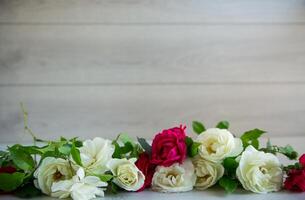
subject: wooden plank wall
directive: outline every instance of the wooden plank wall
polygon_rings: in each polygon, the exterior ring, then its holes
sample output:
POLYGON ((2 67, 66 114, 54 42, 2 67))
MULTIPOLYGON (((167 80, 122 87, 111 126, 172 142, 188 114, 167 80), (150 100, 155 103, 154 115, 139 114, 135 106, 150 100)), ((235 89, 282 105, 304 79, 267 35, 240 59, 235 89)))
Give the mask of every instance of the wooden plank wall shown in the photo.
POLYGON ((23 123, 18 102, 24 102, 29 111, 31 128, 42 138, 55 138, 61 135, 87 137, 100 136, 110 138, 121 132, 127 132, 133 136, 143 136, 150 138, 161 129, 183 123, 189 127, 193 119, 206 121, 206 126, 214 126, 218 120, 226 119, 231 122, 233 132, 238 135, 247 129, 260 128, 267 130, 272 137, 305 136, 305 0, 299 0, 153 0, 64 0, 0 0, 0 142, 25 142, 32 139, 23 133, 23 123))

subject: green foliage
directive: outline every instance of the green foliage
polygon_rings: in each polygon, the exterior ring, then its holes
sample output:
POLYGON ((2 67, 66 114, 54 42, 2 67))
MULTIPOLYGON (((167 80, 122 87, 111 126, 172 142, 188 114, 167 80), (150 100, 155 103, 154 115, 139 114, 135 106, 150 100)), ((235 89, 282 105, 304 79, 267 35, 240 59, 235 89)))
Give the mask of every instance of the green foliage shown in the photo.
POLYGON ((34 186, 33 183, 29 183, 25 185, 20 188, 14 192, 14 195, 21 198, 31 198, 42 195, 41 191, 34 186))
POLYGON ((104 174, 100 175, 95 175, 95 176, 99 177, 101 181, 106 182, 110 181, 113 177, 113 175, 109 174, 104 174))
POLYGON ((11 174, 7 173, 1 173, 0 176, 0 190, 7 191, 12 191, 16 189, 22 184, 25 177, 25 174, 20 172, 16 172, 11 174))
POLYGON ((282 154, 291 160, 294 160, 298 158, 298 154, 297 151, 294 150, 292 146, 288 145, 284 146, 286 147, 281 147, 276 145, 272 145, 269 139, 266 146, 266 148, 262 148, 259 150, 263 151, 267 153, 277 154, 278 153, 282 154))
POLYGON ((233 179, 227 176, 223 176, 219 181, 219 185, 226 190, 227 193, 231 193, 235 191, 236 190, 238 185, 238 181, 235 179, 233 179))
POLYGON ((83 143, 75 138, 69 140, 62 138, 58 141, 49 141, 47 145, 41 147, 33 145, 34 146, 23 146, 18 144, 8 147, 8 151, 0 151, 0 162, 1 166, 14 166, 18 171, 12 174, 4 173, 0 173, 0 190, 9 191, 15 191, 18 196, 24 197, 28 197, 38 195, 37 190, 29 185, 33 180, 33 175, 34 171, 40 164, 44 158, 49 157, 54 157, 59 158, 70 159, 70 155, 77 164, 81 165, 81 161, 79 152, 78 148, 83 143), (41 157, 40 161, 41 162, 37 163, 33 158, 38 155, 41 157))
POLYGON ((296 164, 290 165, 283 167, 283 169, 286 173, 290 171, 292 169, 297 169, 298 170, 303 169, 303 165, 298 162, 294 163, 296 164))
POLYGON ((124 134, 120 134, 112 143, 115 147, 115 149, 114 153, 112 157, 115 158, 137 158, 140 153, 144 151, 143 150, 141 146, 133 141, 127 134, 123 133, 124 134))
POLYGON ((109 192, 113 194, 117 194, 119 189, 119 188, 115 183, 111 182, 110 181, 107 188, 107 192, 109 192))
POLYGON ((242 141, 244 149, 245 148, 250 145, 251 145, 255 148, 258 149, 259 147, 259 142, 258 138, 263 134, 265 133, 265 131, 258 129, 255 129, 248 131, 243 134, 240 138, 242 141))
POLYGON ((239 164, 234 157, 227 157, 229 158, 225 158, 223 162, 224 169, 225 169, 228 176, 233 177, 235 176, 237 167, 239 166, 239 164))
POLYGON ((193 157, 197 155, 198 153, 198 149, 201 144, 197 142, 194 142, 192 138, 190 137, 186 137, 185 141, 187 148, 187 152, 189 157, 193 157))
POLYGON ((229 122, 227 121, 220 121, 216 126, 216 128, 223 129, 229 129, 229 122))
MULTIPOLYGON (((63 154, 65 155, 69 155, 71 153, 72 145, 67 143, 65 144, 64 144, 58 148, 58 151, 63 154)), ((75 145, 74 143, 74 147, 77 147, 75 145)))
POLYGON ((293 160, 298 158, 298 153, 294 150, 292 146, 288 145, 284 146, 286 147, 279 147, 278 146, 279 150, 278 152, 284 155, 290 159, 293 160))
POLYGON ((137 139, 139 143, 144 150, 144 151, 150 155, 152 151, 152 147, 151 146, 144 138, 141 138, 137 137, 137 139))
POLYGON ((197 121, 193 121, 192 124, 193 131, 199 135, 200 134, 206 130, 205 127, 201 122, 197 121))
POLYGON ((22 146, 17 144, 13 146, 8 149, 10 153, 11 158, 16 167, 17 167, 22 170, 27 171, 33 170, 35 166, 35 163, 31 155, 25 151, 24 152, 24 148, 22 148, 22 146))
POLYGON ((5 151, 0 151, 0 166, 5 166, 11 162, 11 160, 9 152, 5 151))
POLYGON ((71 155, 76 164, 77 164, 81 166, 82 166, 81 157, 80 158, 80 153, 79 148, 78 150, 73 142, 71 149, 71 155))

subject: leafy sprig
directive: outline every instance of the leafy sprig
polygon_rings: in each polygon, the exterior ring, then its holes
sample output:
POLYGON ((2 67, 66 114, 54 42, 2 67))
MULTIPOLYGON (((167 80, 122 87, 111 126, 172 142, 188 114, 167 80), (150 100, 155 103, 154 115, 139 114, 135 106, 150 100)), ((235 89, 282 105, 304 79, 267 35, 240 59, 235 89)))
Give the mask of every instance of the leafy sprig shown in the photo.
POLYGON ((121 159, 122 158, 137 158, 139 154, 143 152, 143 148, 140 145, 140 144, 134 142, 134 140, 129 137, 126 133, 122 133, 111 143, 115 146, 115 150, 112 157, 121 159))
POLYGON ((294 150, 292 146, 288 145, 287 145, 283 147, 275 145, 272 145, 269 139, 268 140, 266 146, 266 148, 261 148, 260 150, 265 152, 267 153, 278 154, 278 153, 283 155, 290 159, 290 160, 294 160, 298 158, 298 154, 297 151, 294 150))

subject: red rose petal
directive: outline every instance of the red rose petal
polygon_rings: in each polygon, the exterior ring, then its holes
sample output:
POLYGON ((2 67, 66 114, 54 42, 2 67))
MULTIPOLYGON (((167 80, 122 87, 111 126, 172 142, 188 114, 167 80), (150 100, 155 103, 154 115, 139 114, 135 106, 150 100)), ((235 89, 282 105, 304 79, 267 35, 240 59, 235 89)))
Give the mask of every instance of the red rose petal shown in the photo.
POLYGON ((300 164, 302 164, 302 165, 305 169, 305 154, 303 154, 299 159, 300 164))

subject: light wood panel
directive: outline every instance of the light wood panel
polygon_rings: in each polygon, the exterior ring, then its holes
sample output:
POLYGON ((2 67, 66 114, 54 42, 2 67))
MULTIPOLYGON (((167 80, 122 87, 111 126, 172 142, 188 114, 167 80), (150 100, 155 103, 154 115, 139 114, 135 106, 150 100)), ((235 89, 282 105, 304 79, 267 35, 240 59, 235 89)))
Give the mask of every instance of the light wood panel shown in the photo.
POLYGON ((71 136, 89 137, 100 136, 112 139, 118 132, 126 132, 133 136, 143 136, 150 138, 158 131, 164 128, 186 123, 190 129, 191 120, 204 120, 207 127, 214 126, 218 120, 228 119, 232 124, 232 131, 238 135, 247 129, 258 128, 270 131, 270 136, 304 136, 305 125, 304 120, 305 111, 304 107, 305 95, 305 85, 195 85, 191 86, 118 86, 48 87, 0 87, 0 118, 1 142, 10 142, 29 141, 31 137, 25 137, 22 131, 22 120, 19 107, 19 101, 23 101, 30 112, 30 122, 32 129, 42 138, 53 138, 63 135, 67 137, 71 136))
POLYGON ((23 100, 30 113, 30 122, 35 132, 42 137, 55 138, 61 135, 88 137, 98 136, 113 138, 117 133, 124 131, 149 138, 161 129, 185 122, 189 127, 192 119, 201 119, 207 122, 207 126, 213 126, 218 120, 227 119, 232 122, 232 131, 238 135, 243 131, 256 127, 269 130, 271 136, 304 136, 305 124, 303 118, 305 111, 305 0, 178 0, 172 1, 154 0, 93 0, 89 1, 73 0, 0 0, 0 142, 18 142, 31 140, 22 133, 22 121, 18 103, 23 100))
POLYGON ((5 23, 73 23, 71 24, 80 23, 120 23, 124 24, 141 23, 148 24, 163 23, 236 23, 305 23, 305 13, 304 9, 305 5, 303 0, 211 0, 166 0, 91 0, 89 1, 75 0, 0 0, 0 22, 5 23))
POLYGON ((237 83, 254 82, 258 83, 305 82, 305 38, 305 26, 296 25, 292 26, 280 25, 269 26, 261 25, 242 25, 228 26, 224 25, 210 26, 156 26, 150 27, 132 26, 38 26, 18 25, 20 26, 0 26, 0 85, 41 84, 50 85, 67 84, 143 84, 209 83, 237 83))

